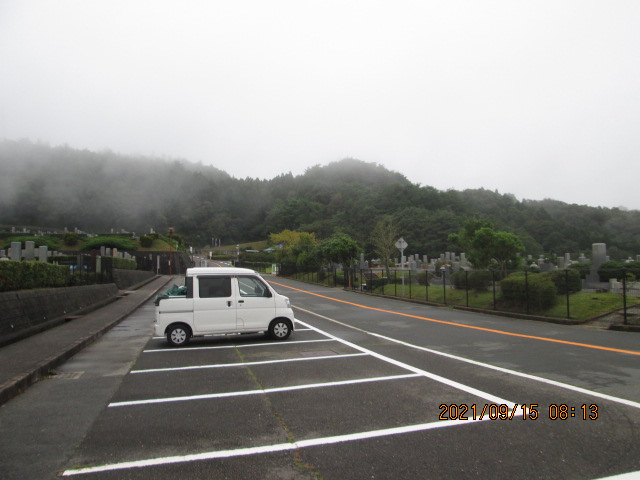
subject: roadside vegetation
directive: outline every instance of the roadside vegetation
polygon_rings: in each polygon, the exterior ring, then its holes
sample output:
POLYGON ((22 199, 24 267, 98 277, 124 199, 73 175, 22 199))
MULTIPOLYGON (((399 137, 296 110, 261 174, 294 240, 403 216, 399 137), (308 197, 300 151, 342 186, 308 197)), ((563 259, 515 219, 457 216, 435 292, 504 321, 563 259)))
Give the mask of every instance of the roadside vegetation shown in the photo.
POLYGON ((10 234, 6 233, 0 233, 0 249, 9 249, 12 242, 21 242, 23 249, 26 241, 33 241, 36 246, 47 246, 49 251, 81 251, 86 252, 94 250, 100 250, 101 247, 116 248, 120 251, 182 251, 185 247, 182 238, 177 235, 165 236, 157 234, 146 235, 135 239, 129 234, 105 235, 87 236, 70 232, 62 234, 55 234, 40 236, 10 234))

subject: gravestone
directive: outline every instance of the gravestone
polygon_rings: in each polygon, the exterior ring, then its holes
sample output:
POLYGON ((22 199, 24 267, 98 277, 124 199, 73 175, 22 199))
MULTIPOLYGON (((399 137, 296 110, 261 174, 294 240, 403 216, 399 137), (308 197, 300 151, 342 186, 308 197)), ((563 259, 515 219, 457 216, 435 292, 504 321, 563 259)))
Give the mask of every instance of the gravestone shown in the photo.
POLYGON ((597 288, 599 283, 600 285, 598 270, 602 264, 608 260, 606 253, 606 243, 593 243, 592 246, 592 258, 590 272, 586 277, 585 286, 589 285, 597 288))
POLYGON ((592 246, 592 265, 597 268, 603 263, 607 261, 606 248, 606 243, 594 243, 592 246))
POLYGON ((26 261, 33 261, 35 258, 35 242, 33 241, 26 241, 25 244, 24 256, 26 261))
POLYGON ((11 242, 11 244, 10 259, 16 261, 20 261, 22 256, 22 246, 21 242, 11 242))
POLYGON ((38 249, 38 260, 46 263, 48 259, 48 247, 46 246, 39 246, 38 249))

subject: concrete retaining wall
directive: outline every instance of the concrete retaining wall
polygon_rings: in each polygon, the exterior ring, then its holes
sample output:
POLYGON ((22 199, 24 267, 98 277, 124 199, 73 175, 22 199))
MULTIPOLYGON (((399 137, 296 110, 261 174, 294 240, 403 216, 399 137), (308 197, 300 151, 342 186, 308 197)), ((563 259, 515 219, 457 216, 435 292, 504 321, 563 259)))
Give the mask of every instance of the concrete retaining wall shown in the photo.
POLYGON ((155 276, 155 272, 150 271, 132 270, 120 269, 113 269, 113 280, 118 288, 119 289, 124 290, 150 279, 155 276))
POLYGON ((114 283, 106 284, 47 289, 25 290, 0 293, 0 346, 10 343, 63 323, 71 317, 101 306, 116 298, 119 289, 114 283))

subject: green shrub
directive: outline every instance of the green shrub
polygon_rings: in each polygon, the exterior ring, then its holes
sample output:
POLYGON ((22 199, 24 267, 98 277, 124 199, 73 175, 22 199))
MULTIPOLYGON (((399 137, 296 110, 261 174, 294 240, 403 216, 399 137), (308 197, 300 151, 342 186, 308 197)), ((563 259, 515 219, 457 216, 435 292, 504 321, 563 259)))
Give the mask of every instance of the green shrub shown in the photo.
POLYGON ((462 270, 453 273, 453 282, 456 288, 464 290, 468 288, 479 292, 482 291, 487 291, 492 279, 492 275, 490 271, 484 270, 474 270, 467 273, 462 270))
POLYGON ((423 286, 428 284, 433 277, 433 273, 425 271, 421 271, 416 274, 418 284, 423 286))
POLYGON ((524 309, 528 306, 530 311, 542 312, 552 307, 557 301, 557 290, 555 285, 549 277, 539 274, 529 274, 526 278, 523 273, 517 273, 511 275, 504 279, 500 283, 503 300, 511 306, 520 309, 524 309))
POLYGON ((49 236, 14 236, 5 238, 1 243, 3 249, 6 249, 10 247, 12 242, 20 242, 23 249, 26 241, 32 241, 36 243, 36 247, 41 246, 47 246, 49 250, 58 250, 59 246, 59 242, 56 238, 49 236))
POLYGON ((67 285, 71 276, 69 268, 64 266, 53 265, 41 262, 7 261, 2 261, 0 264, 0 291, 10 291, 26 289, 41 288, 63 287, 67 285))
POLYGON ((139 240, 141 247, 145 248, 149 248, 153 245, 153 241, 154 241, 153 237, 146 235, 142 235, 139 240))
POLYGON ((67 246, 74 246, 78 243, 79 238, 78 234, 73 232, 67 232, 63 234, 62 240, 64 245, 67 246))
POLYGON ((582 285, 579 271, 575 270, 568 270, 568 273, 563 270, 555 270, 547 272, 539 274, 550 279, 556 287, 557 293, 565 296, 567 292, 567 283, 568 285, 568 293, 576 293, 582 290, 582 285))
POLYGON ((371 291, 375 291, 377 289, 383 289, 386 284, 388 283, 388 279, 385 277, 374 277, 367 281, 367 290, 371 291))
POLYGON ((107 248, 116 248, 120 250, 136 250, 136 246, 135 243, 131 237, 113 236, 98 236, 88 240, 88 241, 83 244, 82 250, 86 251, 99 249, 103 246, 107 248))
POLYGON ((119 269, 136 270, 137 268, 137 262, 134 260, 130 259, 126 259, 114 257, 112 260, 113 264, 112 263, 113 268, 119 269))
POLYGON ((621 279, 625 273, 627 278, 640 278, 640 262, 635 261, 633 262, 608 261, 603 263, 599 268, 598 272, 601 281, 605 282, 611 279, 621 279), (630 277, 631 274, 634 277, 630 277))

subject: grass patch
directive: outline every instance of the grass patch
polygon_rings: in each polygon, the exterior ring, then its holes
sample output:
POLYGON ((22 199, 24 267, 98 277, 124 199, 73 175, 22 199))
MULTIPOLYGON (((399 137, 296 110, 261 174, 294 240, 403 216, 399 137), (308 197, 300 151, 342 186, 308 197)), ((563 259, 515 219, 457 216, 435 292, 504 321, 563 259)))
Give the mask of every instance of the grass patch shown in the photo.
POLYGON ((24 249, 26 241, 31 241, 35 242, 35 247, 42 246, 47 246, 49 250, 59 250, 61 243, 61 238, 50 236, 13 236, 5 238, 1 241, 2 249, 6 249, 10 248, 12 242, 21 242, 24 249))
POLYGON ((256 241, 237 244, 226 245, 210 248, 205 250, 211 251, 215 253, 218 252, 236 251, 238 244, 241 250, 246 249, 263 251, 262 250, 268 248, 268 240, 263 240, 261 241, 256 241))
POLYGON ((153 240, 151 247, 143 248, 138 245, 137 250, 138 251, 176 251, 176 247, 171 247, 167 242, 160 238, 153 240))
MULTIPOLYGON (((579 292, 569 295, 569 308, 570 318, 576 320, 587 320, 623 307, 623 296, 615 293, 593 293, 579 292)), ((467 294, 466 290, 459 290, 446 287, 446 304, 453 306, 466 306, 490 310, 494 310, 493 291, 479 292, 471 290, 467 294)), ((445 304, 445 293, 442 286, 429 286, 428 294, 425 286, 404 284, 404 298, 407 298, 445 304)), ((546 316, 560 318, 567 318, 566 295, 559 295, 555 306, 543 312, 529 312, 546 316)), ((375 289, 374 293, 402 297, 402 285, 387 284, 382 288, 375 289)), ((496 304, 497 310, 510 310, 501 306, 499 291, 496 295, 496 304)), ((636 298, 627 296, 627 305, 629 306, 637 303, 636 298)))

